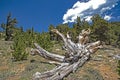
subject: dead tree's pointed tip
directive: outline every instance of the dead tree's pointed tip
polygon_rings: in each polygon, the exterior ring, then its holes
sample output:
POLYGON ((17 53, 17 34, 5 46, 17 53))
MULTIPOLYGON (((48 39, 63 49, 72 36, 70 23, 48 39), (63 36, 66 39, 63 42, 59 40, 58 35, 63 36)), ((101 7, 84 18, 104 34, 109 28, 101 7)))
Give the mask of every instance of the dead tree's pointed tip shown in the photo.
POLYGON ((71 39, 72 37, 71 38, 68 31, 67 33, 67 37, 66 35, 67 39, 71 39))
POLYGON ((56 29, 52 29, 51 32, 55 32, 55 33, 59 31, 56 29))
POLYGON ((33 56, 38 55, 39 52, 38 49, 35 49, 31 48, 30 56, 31 54, 33 56))
POLYGON ((34 43, 34 45, 37 45, 37 43, 34 43))

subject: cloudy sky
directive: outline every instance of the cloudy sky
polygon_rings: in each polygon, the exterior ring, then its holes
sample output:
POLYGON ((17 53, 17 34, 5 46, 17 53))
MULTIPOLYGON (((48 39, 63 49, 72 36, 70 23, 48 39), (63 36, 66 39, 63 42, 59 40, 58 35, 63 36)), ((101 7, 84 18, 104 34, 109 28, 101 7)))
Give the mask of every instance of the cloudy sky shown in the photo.
POLYGON ((90 21, 92 16, 95 14, 98 14, 102 16, 102 18, 103 18, 109 21, 112 20, 116 20, 114 19, 119 20, 120 20, 120 1, 118 0, 82 0, 78 1, 75 3, 74 4, 71 8, 67 10, 68 11, 64 14, 63 18, 64 22, 63 23, 73 22, 75 21, 77 16, 80 16, 81 18, 82 19, 86 19, 84 20, 90 21))
POLYGON ((17 18, 18 22, 18 26, 23 26, 25 30, 33 26, 34 27, 36 31, 47 31, 50 24, 52 24, 56 26, 57 24, 68 23, 74 22, 76 21, 76 17, 79 16, 82 18, 80 19, 85 19, 88 21, 90 21, 91 17, 95 14, 98 14, 102 16, 102 18, 103 18, 109 21, 120 21, 120 0, 0 0, 0 24, 4 22, 5 24, 6 20, 6 17, 9 12, 11 12, 12 16, 13 17, 17 18))

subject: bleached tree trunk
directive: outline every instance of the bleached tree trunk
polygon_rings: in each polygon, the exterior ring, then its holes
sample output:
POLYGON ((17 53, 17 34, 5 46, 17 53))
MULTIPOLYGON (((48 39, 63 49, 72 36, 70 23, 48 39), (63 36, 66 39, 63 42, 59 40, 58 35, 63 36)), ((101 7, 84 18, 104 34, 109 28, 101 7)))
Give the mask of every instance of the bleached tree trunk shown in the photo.
POLYGON ((58 62, 51 62, 49 63, 54 63, 59 65, 59 66, 54 68, 54 69, 43 73, 37 72, 33 75, 33 80, 60 80, 64 78, 64 77, 68 75, 72 72, 75 72, 76 71, 78 67, 80 67, 88 60, 91 53, 95 53, 100 47, 101 49, 100 41, 98 41, 93 43, 89 43, 88 44, 89 40, 90 29, 82 30, 83 31, 79 34, 78 39, 78 43, 73 43, 75 42, 71 41, 71 38, 68 33, 66 37, 56 29, 55 29, 51 30, 51 31, 59 35, 62 39, 63 40, 66 52, 66 55, 64 56, 59 55, 52 53, 49 52, 40 47, 37 43, 34 43, 34 44, 36 48, 37 49, 32 49, 31 51, 31 55, 40 55, 40 56, 50 60, 56 61, 58 62))

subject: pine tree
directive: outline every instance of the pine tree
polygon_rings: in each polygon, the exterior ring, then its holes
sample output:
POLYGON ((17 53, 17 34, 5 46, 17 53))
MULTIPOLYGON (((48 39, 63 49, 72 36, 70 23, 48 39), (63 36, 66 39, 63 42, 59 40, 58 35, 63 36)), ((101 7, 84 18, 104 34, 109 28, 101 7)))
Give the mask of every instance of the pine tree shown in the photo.
POLYGON ((76 21, 73 25, 73 29, 77 31, 76 32, 78 35, 83 28, 82 23, 82 22, 80 18, 81 17, 77 17, 76 21))
POLYGON ((110 27, 109 22, 108 22, 100 17, 97 13, 96 16, 95 14, 92 18, 92 31, 93 31, 92 35, 91 40, 94 39, 95 40, 99 40, 106 43, 110 40, 110 33, 109 35, 110 31, 110 27))
POLYGON ((41 32, 43 33, 38 33, 37 36, 36 41, 40 46, 41 44, 41 47, 47 50, 51 50, 50 49, 53 45, 53 43, 50 39, 50 34, 45 32, 41 32))
POLYGON ((57 35, 56 34, 52 34, 54 33, 50 31, 53 29, 55 29, 55 27, 51 24, 49 27, 50 40, 56 40, 57 35))
POLYGON ((1 27, 5 32, 5 37, 6 35, 5 39, 6 41, 11 40, 12 40, 12 39, 13 35, 12 37, 13 32, 12 28, 15 28, 15 26, 17 23, 17 22, 16 18, 13 18, 12 20, 10 12, 7 17, 7 19, 6 24, 2 23, 1 26, 1 27))
POLYGON ((14 38, 14 42, 13 47, 14 53, 13 51, 12 56, 14 60, 14 61, 18 61, 27 59, 28 53, 27 54, 25 50, 27 46, 26 45, 25 40, 26 42, 26 38, 23 34, 25 33, 17 32, 14 38))

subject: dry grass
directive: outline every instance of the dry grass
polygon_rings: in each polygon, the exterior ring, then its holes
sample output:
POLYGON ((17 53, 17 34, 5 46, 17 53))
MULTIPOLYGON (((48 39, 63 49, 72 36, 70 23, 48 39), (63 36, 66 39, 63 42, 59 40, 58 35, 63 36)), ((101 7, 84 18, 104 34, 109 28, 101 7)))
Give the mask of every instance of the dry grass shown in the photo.
MULTIPOLYGON (((11 46, 13 42, 0 41, 0 63, 1 61, 0 68, 0 80, 29 80, 31 79, 33 74, 38 71, 41 72, 42 72, 53 69, 55 66, 56 65, 52 65, 48 63, 47 64, 47 60, 39 56, 33 56, 29 55, 27 60, 23 61, 13 62, 11 58, 11 51, 10 46, 11 46)), ((115 54, 120 51, 120 50, 115 48, 112 50, 100 50, 96 53, 91 56, 91 60, 90 60, 82 67, 78 69, 75 73, 71 73, 68 77, 65 78, 65 80, 98 80, 94 78, 97 73, 98 77, 101 77, 101 75, 104 80, 117 80, 119 76, 118 75, 116 71, 117 65, 116 60, 111 57, 107 56, 109 55, 107 54, 111 52, 115 54), (101 58, 101 61, 94 61, 93 58, 101 58), (93 74, 91 71, 91 69, 94 72, 93 74)), ((65 51, 64 52, 61 48, 61 45, 57 44, 52 47, 51 52, 55 52, 53 53, 64 55, 65 51)), ((30 51, 30 48, 27 48, 28 52, 30 51)))

